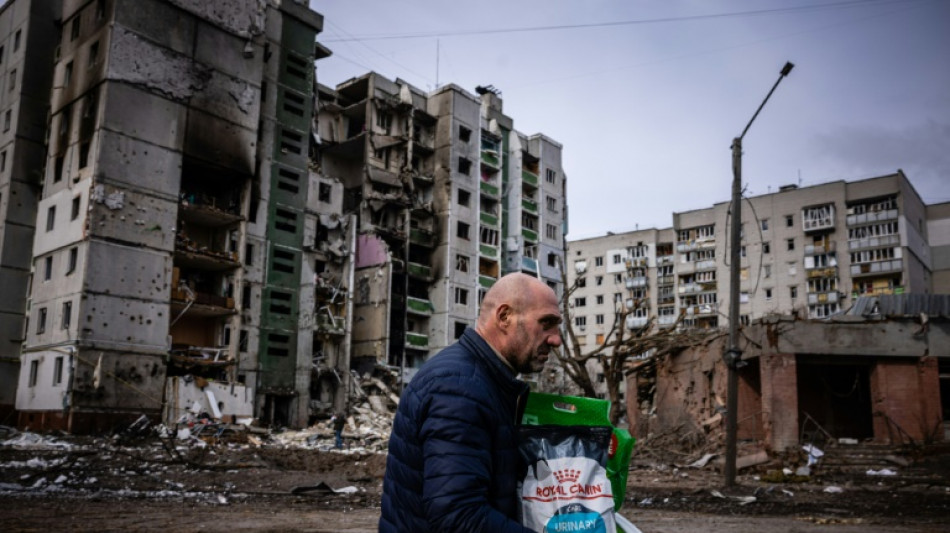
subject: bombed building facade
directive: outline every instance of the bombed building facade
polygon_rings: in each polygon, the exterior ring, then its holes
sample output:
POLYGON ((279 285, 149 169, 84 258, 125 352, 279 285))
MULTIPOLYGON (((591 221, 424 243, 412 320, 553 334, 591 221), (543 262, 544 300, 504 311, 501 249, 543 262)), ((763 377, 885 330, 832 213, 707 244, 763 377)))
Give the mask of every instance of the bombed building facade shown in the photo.
POLYGON ((66 0, 59 2, 11 0, 0 11, 0 53, 7 71, 2 99, 6 124, 0 156, 0 277, 5 297, 0 305, 0 404, 8 424, 87 433, 146 415, 172 422, 188 411, 203 410, 218 418, 300 427, 317 417, 344 410, 359 393, 359 380, 378 383, 381 389, 407 381, 426 357, 454 341, 475 319, 483 293, 504 273, 518 271, 538 275, 558 291, 566 228, 565 182, 560 144, 543 135, 522 135, 502 111, 500 93, 488 86, 471 93, 452 84, 427 93, 400 80, 391 81, 373 73, 330 87, 317 83, 315 62, 332 53, 316 41, 324 20, 300 1, 66 0), (22 68, 27 61, 52 68, 22 68))

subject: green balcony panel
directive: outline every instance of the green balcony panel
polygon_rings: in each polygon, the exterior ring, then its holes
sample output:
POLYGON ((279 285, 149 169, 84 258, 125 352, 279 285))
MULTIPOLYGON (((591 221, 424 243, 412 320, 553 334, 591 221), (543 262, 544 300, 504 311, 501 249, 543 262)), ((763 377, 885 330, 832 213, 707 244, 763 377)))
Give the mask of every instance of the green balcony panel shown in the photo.
POLYGON ((522 230, 522 234, 526 241, 533 243, 538 243, 538 233, 535 231, 526 228, 522 230))
POLYGON ((428 299, 423 299, 409 296, 407 299, 407 308, 409 312, 429 316, 434 312, 434 307, 428 299))
POLYGON ((480 244, 479 250, 481 255, 485 257, 492 258, 498 258, 498 251, 497 247, 485 244, 480 244))
POLYGON ((536 259, 528 257, 522 257, 522 270, 533 272, 537 272, 538 268, 538 264, 536 259))
POLYGON ((526 199, 522 199, 522 205, 523 209, 534 213, 538 213, 538 204, 532 200, 526 199))
POLYGON ((490 276, 480 275, 479 278, 479 284, 483 287, 487 288, 491 288, 497 280, 496 278, 490 276))
POLYGON ((527 170, 522 170, 522 180, 527 183, 536 187, 538 186, 538 179, 539 181, 538 175, 527 170))
POLYGON ((482 181, 480 184, 480 190, 484 193, 491 196, 497 197, 499 194, 499 188, 492 184, 482 181))
POLYGON ((435 245, 435 236, 430 232, 417 228, 412 228, 410 232, 410 243, 431 247, 435 245))
POLYGON ((430 267, 425 265, 410 262, 408 265, 408 271, 409 275, 417 278, 430 279, 432 278, 432 271, 430 267))
POLYGON ((498 217, 495 215, 483 212, 480 212, 480 221, 485 225, 497 227, 498 225, 498 217))
POLYGON ((497 155, 490 151, 482 151, 481 156, 481 161, 486 164, 496 168, 500 167, 500 161, 497 155))
POLYGON ((428 336, 423 334, 412 332, 406 332, 406 343, 408 347, 419 349, 428 349, 428 336))

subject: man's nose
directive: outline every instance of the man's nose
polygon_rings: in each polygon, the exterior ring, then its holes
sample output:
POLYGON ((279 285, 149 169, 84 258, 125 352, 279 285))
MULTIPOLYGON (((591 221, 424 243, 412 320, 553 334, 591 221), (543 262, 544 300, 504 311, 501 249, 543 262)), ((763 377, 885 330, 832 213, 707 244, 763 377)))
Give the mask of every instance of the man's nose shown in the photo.
POLYGON ((561 346, 562 340, 560 333, 554 333, 548 339, 547 343, 552 346, 557 347, 561 346))

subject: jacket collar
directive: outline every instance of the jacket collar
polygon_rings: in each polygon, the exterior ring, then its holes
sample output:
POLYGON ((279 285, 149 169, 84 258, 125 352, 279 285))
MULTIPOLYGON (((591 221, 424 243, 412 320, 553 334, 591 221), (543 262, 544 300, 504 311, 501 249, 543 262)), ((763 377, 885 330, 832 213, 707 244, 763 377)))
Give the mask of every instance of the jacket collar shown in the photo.
POLYGON ((527 384, 517 378, 515 372, 503 363, 491 346, 473 329, 468 327, 458 341, 464 346, 470 350, 489 370, 493 378, 508 391, 523 394, 527 388, 527 384))

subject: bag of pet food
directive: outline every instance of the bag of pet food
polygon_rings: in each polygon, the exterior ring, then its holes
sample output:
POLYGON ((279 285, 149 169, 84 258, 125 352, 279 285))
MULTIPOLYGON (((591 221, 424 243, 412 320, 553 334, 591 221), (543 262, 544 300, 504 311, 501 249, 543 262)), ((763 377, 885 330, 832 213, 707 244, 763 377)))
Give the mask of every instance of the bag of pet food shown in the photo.
MULTIPOLYGON (((531 392, 528 397, 522 421, 522 425, 594 426, 610 426, 609 418, 610 402, 606 400, 531 392)), ((614 498, 614 510, 619 511, 624 500, 630 460, 635 441, 628 431, 612 427, 611 439, 606 467, 608 477, 610 481, 614 498)))
POLYGON ((614 533, 616 529, 613 496, 606 466, 612 431, 610 426, 522 426, 520 450, 527 467, 527 472, 521 485, 522 522, 525 527, 543 533, 575 532, 580 533, 614 533))

